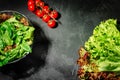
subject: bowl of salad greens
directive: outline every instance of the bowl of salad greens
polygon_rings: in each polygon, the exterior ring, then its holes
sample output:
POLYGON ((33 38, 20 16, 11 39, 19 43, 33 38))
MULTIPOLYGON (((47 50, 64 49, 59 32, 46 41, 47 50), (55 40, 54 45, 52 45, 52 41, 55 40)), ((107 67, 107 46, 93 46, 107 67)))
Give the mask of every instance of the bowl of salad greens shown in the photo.
POLYGON ((16 62, 23 58, 27 55, 32 52, 32 46, 31 48, 33 41, 34 37, 33 34, 35 29, 30 22, 27 17, 20 13, 16 11, 8 10, 4 10, 6 11, 0 11, 0 67, 2 67, 4 65, 16 62))

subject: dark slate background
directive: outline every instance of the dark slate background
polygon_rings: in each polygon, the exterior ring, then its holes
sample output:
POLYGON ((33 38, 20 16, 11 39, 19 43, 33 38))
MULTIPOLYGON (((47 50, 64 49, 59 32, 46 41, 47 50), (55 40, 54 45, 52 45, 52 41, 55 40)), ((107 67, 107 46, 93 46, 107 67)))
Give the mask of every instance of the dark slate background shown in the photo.
POLYGON ((78 50, 82 45, 83 47, 84 43, 92 33, 92 31, 96 25, 98 25, 100 21, 105 20, 110 18, 114 18, 120 20, 120 1, 118 0, 44 0, 50 7, 57 10, 61 15, 60 19, 59 19, 62 24, 59 24, 57 28, 53 29, 50 29, 41 19, 37 17, 27 9, 27 0, 0 0, 0 11, 5 10, 14 10, 19 12, 27 16, 36 28, 34 35, 35 35, 35 38, 33 46, 33 52, 23 59, 18 62, 11 64, 6 65, 0 68, 0 80, 77 80, 76 72, 77 68, 76 61, 78 57, 78 50))

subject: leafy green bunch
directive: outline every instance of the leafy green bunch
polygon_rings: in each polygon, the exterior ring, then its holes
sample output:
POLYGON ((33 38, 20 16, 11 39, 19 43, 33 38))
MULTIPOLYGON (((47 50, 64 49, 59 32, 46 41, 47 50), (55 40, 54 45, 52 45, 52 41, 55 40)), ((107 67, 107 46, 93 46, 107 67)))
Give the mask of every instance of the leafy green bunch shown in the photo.
POLYGON ((26 26, 20 22, 17 18, 17 16, 14 16, 8 19, 3 22, 0 23, 0 66, 2 66, 10 62, 18 59, 23 57, 27 54, 31 52, 32 52, 31 45, 33 41, 33 37, 34 27, 30 26, 26 26))
POLYGON ((91 62, 97 63, 96 64, 98 67, 99 71, 120 71, 120 30, 119 32, 118 27, 120 27, 117 23, 117 20, 113 19, 109 19, 107 20, 102 22, 97 26, 95 28, 93 32, 93 34, 88 40, 85 44, 85 46, 86 50, 90 52, 91 56, 90 57, 91 62))

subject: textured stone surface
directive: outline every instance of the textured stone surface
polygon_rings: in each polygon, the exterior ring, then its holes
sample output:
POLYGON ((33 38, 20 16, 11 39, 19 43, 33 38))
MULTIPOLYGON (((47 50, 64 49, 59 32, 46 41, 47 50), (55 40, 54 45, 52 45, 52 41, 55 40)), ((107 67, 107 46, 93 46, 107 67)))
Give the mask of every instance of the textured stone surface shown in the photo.
MULTIPOLYGON (((9 77, 13 78, 13 80, 76 80, 76 71, 77 67, 76 65, 76 61, 78 57, 78 54, 77 54, 79 47, 84 45, 84 43, 88 38, 91 35, 92 31, 96 25, 98 25, 100 21, 105 20, 109 18, 115 18, 119 20, 120 20, 120 13, 119 0, 69 0, 44 0, 45 2, 49 4, 50 7, 57 10, 61 14, 61 18, 59 19, 62 24, 59 24, 57 28, 53 29, 50 29, 44 22, 29 11, 27 9, 27 0, 3 0, 5 1, 0 1, 0 11, 2 10, 6 10, 10 9, 11 10, 15 10, 20 12, 27 16, 30 19, 34 26, 37 26, 36 34, 35 32, 36 37, 33 48, 33 53, 32 53, 24 59, 18 62, 13 64, 7 65, 1 68, 1 73, 6 76, 9 77)), ((1 74, 0 77, 2 77, 1 74)))

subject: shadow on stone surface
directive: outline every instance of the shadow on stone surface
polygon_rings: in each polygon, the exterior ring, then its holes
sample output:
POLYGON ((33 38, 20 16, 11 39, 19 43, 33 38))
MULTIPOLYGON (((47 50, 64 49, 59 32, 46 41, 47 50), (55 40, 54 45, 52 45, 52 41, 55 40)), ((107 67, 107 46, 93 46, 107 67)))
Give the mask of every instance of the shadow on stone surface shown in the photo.
POLYGON ((17 80, 21 78, 25 78, 28 77, 38 71, 39 71, 39 69, 43 67, 46 63, 46 57, 48 53, 49 48, 51 44, 50 41, 45 35, 41 28, 32 22, 34 27, 36 28, 34 34, 34 41, 32 47, 32 53, 31 53, 24 58, 19 61, 15 63, 10 64, 3 66, 0 70, 2 74, 12 77, 14 80, 17 80))

